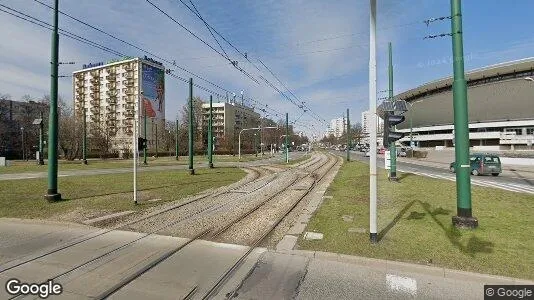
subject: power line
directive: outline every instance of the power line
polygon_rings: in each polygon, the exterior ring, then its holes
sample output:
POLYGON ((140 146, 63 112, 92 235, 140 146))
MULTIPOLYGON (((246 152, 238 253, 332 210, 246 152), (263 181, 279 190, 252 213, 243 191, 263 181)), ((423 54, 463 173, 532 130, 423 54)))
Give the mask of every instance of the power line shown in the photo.
MULTIPOLYGON (((61 11, 58 12, 80 23, 130 46, 161 60, 165 61, 194 76, 226 92, 230 92, 229 90, 222 87, 182 67, 177 65, 169 60, 161 57, 147 50, 141 48, 129 42, 115 36, 66 13, 61 11)), ((70 32, 59 28, 61 34, 68 37, 120 57, 127 56, 125 54, 70 32)), ((1 4, 0 5, 1 6, 13 11, 26 17, 20 16, 5 10, 1 9, 0 10, 11 15, 49 30, 52 30, 52 25, 36 18, 1 4)), ((246 101, 257 103, 259 107, 265 106, 265 108, 258 108, 262 111, 270 110, 270 113, 279 117, 283 117, 283 114, 271 108, 267 104, 263 104, 251 98, 246 101)), ((194 84, 197 88, 221 97, 225 96, 198 84, 194 84)), ((170 76, 187 83, 187 79, 171 73, 167 72, 170 76)), ((34 0, 34 1, 51 9, 54 9, 52 7, 38 0, 34 0)))
MULTIPOLYGON (((247 54, 242 52, 212 26, 208 24, 206 20, 202 17, 191 0, 190 1, 191 5, 192 3, 193 9, 182 0, 178 0, 188 9, 203 22, 213 36, 212 30, 234 49, 238 53, 242 56, 260 72, 263 73, 258 66, 257 66, 249 59, 247 54)), ((295 105, 301 109, 303 109, 303 105, 300 105, 291 100, 292 99, 288 97, 263 76, 260 73, 259 77, 263 80, 272 88, 278 92, 287 99, 295 105)), ((260 61, 265 68, 268 69, 271 74, 296 98, 297 98, 274 74, 264 63, 260 61)), ((312 112, 308 107, 308 111, 312 112)), ((318 121, 321 121, 319 116, 318 121)))
POLYGON ((175 23, 194 37, 200 41, 222 57, 230 62, 233 66, 244 74, 252 80, 258 84, 260 83, 251 75, 243 69, 242 68, 238 66, 236 62, 227 57, 222 53, 216 49, 193 32, 170 15, 159 7, 149 0, 144 0, 147 2, 175 23))
MULTIPOLYGON (((112 38, 130 46, 142 52, 158 59, 164 61, 185 72, 216 87, 227 92, 231 92, 201 76, 194 73, 181 66, 176 64, 175 62, 157 55, 157 54, 151 52, 122 39, 115 36, 95 26, 81 20, 71 15, 59 10, 59 13, 69 18, 82 24, 95 30, 112 38)), ((53 10, 54 8, 51 6, 38 0, 33 0, 36 2, 53 10)))

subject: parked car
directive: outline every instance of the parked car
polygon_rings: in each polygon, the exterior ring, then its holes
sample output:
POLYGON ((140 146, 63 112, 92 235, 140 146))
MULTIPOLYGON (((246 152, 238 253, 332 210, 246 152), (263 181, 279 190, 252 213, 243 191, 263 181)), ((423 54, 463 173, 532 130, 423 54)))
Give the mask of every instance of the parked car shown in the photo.
MULTIPOLYGON (((476 176, 479 175, 490 174, 493 176, 498 176, 502 171, 502 167, 499 156, 494 154, 484 154, 479 153, 475 154, 470 154, 470 162, 471 174, 476 176)), ((450 165, 450 171, 454 173, 456 170, 456 162, 452 162, 450 165)))
POLYGON ((407 155, 407 151, 406 153, 405 149, 401 149, 397 151, 397 156, 400 157, 406 157, 407 155))
POLYGON ((386 149, 385 148, 381 148, 377 150, 377 154, 385 154, 386 149))

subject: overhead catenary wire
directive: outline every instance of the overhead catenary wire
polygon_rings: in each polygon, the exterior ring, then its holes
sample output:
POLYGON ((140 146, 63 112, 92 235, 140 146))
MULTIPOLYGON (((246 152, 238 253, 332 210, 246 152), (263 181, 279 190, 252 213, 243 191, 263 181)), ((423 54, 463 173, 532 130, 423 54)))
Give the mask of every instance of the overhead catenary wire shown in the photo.
MULTIPOLYGON (((60 10, 59 13, 67 17, 93 29, 112 38, 130 46, 144 53, 173 65, 179 69, 196 77, 226 92, 230 92, 229 90, 221 86, 210 81, 205 78, 190 71, 170 60, 162 57, 148 50, 142 48, 134 44, 107 32, 99 28, 60 10)), ((126 54, 100 44, 60 28, 60 34, 81 42, 109 53, 121 57, 127 56, 126 54)), ((2 11, 23 20, 34 24, 49 30, 53 30, 50 24, 31 16, 3 5, 2 6, 27 17, 20 16, 5 10, 2 11)), ((258 109, 267 113, 280 117, 284 116, 281 112, 277 111, 265 104, 259 102, 253 99, 246 99, 247 101, 256 103, 258 105, 258 109)), ((223 98, 222 94, 206 88, 196 83, 195 86, 202 90, 207 91, 223 98)), ((49 5, 38 0, 33 0, 36 2, 50 9, 55 9, 49 5)), ((185 82, 187 79, 176 75, 177 79, 185 82)), ((306 124, 295 123, 303 126, 306 124)))

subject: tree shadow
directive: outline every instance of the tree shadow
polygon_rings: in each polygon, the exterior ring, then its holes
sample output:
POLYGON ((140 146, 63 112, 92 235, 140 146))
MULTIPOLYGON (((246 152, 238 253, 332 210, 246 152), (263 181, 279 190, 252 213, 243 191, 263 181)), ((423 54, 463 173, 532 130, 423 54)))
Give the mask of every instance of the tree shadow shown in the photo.
POLYGON ((402 173, 399 177, 398 175, 398 179, 401 180, 410 176, 411 176, 415 175, 411 173, 402 173))
POLYGON ((390 223, 383 229, 378 233, 377 238, 379 242, 387 233, 390 229, 394 227, 406 212, 415 203, 415 199, 405 205, 403 209, 400 211, 398 213, 390 223))
POLYGON ((512 169, 512 172, 515 174, 529 185, 532 186, 534 186, 534 181, 528 179, 523 176, 515 170, 512 169))
POLYGON ((441 207, 434 209, 432 207, 429 203, 419 201, 424 210, 429 214, 436 224, 441 227, 444 232, 451 243, 453 245, 458 248, 461 252, 470 256, 474 257, 476 253, 493 253, 494 242, 484 241, 473 235, 469 240, 466 245, 463 245, 460 240, 462 236, 462 232, 457 228, 451 224, 447 227, 435 216, 442 215, 451 215, 452 211, 441 207))
POLYGON ((427 214, 425 213, 421 213, 416 211, 412 211, 408 217, 405 218, 408 220, 419 220, 423 218, 427 214))

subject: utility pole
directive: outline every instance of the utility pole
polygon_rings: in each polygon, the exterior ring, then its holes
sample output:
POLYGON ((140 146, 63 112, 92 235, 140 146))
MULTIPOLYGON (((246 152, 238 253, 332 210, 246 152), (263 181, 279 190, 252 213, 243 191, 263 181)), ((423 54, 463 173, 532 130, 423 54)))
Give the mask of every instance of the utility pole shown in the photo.
POLYGON ((347 122, 346 126, 347 130, 346 129, 347 137, 347 141, 346 158, 347 162, 351 161, 350 160, 350 147, 351 143, 350 132, 350 123, 349 114, 349 110, 347 107, 347 122))
POLYGON ((40 117, 41 121, 39 125, 39 160, 38 164, 40 165, 44 165, 44 155, 43 146, 44 136, 43 138, 44 130, 44 126, 43 121, 44 121, 43 117, 43 113, 41 110, 40 115, 40 117))
POLYGON ((59 46, 58 23, 58 0, 54 0, 53 28, 52 37, 51 62, 51 85, 49 115, 49 126, 48 135, 49 139, 48 146, 48 189, 45 198, 49 201, 56 201, 61 200, 61 195, 58 191, 58 159, 57 155, 58 139, 58 62, 59 46))
POLYGON ((376 149, 376 132, 377 128, 376 113, 376 76, 377 78, 376 69, 376 0, 370 0, 370 38, 369 83, 369 103, 371 120, 370 124, 374 124, 369 128, 370 134, 370 239, 371 243, 378 243, 377 228, 377 172, 376 149))
MULTIPOLYGON (((133 140, 132 148, 133 152, 133 192, 134 204, 138 204, 137 185, 137 169, 139 140, 137 132, 138 132, 139 106, 140 102, 138 100, 137 102, 137 107, 134 106, 134 113, 133 140)), ((84 110, 85 112, 85 107, 84 110)))
POLYGON ((286 152, 286 163, 290 162, 289 161, 289 139, 288 141, 289 133, 288 115, 288 113, 286 113, 286 134, 285 138, 286 152))
POLYGON ((180 120, 176 119, 176 124, 175 141, 175 148, 176 160, 179 160, 179 140, 178 142, 179 136, 179 121, 180 120))
MULTIPOLYGON (((394 181, 398 181, 396 173, 396 149, 395 142, 391 142, 389 145, 390 159, 390 169, 389 180, 394 181)), ((388 43, 389 61, 388 69, 389 81, 389 101, 393 101, 394 96, 393 95, 393 74, 392 51, 392 47, 391 42, 388 43)), ((384 123, 384 128, 389 125, 384 123)), ((390 114, 387 111, 386 114, 390 114)), ((387 137, 384 135, 385 139, 387 137)))
POLYGON ((453 63, 454 72, 453 91, 454 127, 456 145, 455 146, 456 178, 457 200, 457 216, 452 216, 452 223, 457 227, 477 228, 478 224, 478 220, 472 216, 471 193, 471 189, 470 174, 471 170, 469 156, 469 139, 467 86, 464 71, 463 40, 461 6, 461 0, 451 0, 451 16, 453 63))
POLYGON ((144 160, 143 164, 146 165, 147 165, 147 149, 148 145, 147 134, 147 116, 146 105, 144 104, 144 100, 142 100, 143 102, 144 114, 143 112, 144 118, 144 138, 146 142, 146 144, 144 148, 143 149, 143 154, 144 160))
POLYGON ((82 148, 83 164, 87 165, 87 133, 86 124, 87 126, 86 119, 86 114, 85 101, 84 99, 83 112, 83 133, 82 148))
POLYGON ((188 141, 189 145, 189 171, 190 175, 194 175, 193 161, 194 149, 194 144, 193 117, 193 80, 194 79, 190 78, 189 83, 189 127, 188 125, 189 133, 188 141))
POLYGON ((212 95, 210 95, 210 104, 209 111, 208 130, 208 156, 209 168, 213 168, 213 158, 212 160, 213 152, 213 141, 212 122, 213 118, 212 111, 212 95))

